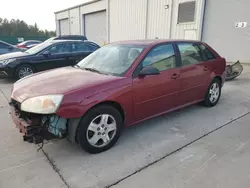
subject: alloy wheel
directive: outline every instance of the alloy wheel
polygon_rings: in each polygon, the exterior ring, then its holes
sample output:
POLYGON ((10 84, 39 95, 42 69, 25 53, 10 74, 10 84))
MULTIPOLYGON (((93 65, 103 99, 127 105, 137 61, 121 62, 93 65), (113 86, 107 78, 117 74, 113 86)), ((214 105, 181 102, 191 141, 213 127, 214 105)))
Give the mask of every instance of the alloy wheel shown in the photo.
POLYGON ((113 139, 116 134, 117 128, 117 124, 114 117, 110 115, 106 114, 102 114, 93 119, 89 125, 86 132, 87 140, 89 143, 91 145, 95 147, 103 147, 109 144, 113 139))
POLYGON ((24 67, 20 69, 18 73, 19 78, 23 78, 29 75, 33 74, 33 70, 31 68, 27 67, 24 67))
POLYGON ((212 84, 209 91, 209 99, 211 103, 215 103, 218 99, 220 95, 220 88, 219 84, 215 82, 215 83, 212 84))

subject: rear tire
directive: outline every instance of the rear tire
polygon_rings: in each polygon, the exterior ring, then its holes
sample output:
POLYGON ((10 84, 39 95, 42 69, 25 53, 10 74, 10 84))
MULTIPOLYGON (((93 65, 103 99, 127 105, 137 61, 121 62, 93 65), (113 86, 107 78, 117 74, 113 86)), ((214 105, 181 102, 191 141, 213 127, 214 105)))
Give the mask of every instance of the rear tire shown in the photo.
POLYGON ((218 102, 220 98, 221 94, 221 81, 219 79, 215 78, 211 83, 208 88, 205 98, 204 103, 204 105, 208 107, 212 107, 216 105, 218 102))
POLYGON ((89 153, 94 154, 103 152, 109 149, 115 145, 120 136, 123 125, 123 120, 121 115, 118 110, 111 106, 107 105, 104 105, 91 109, 81 120, 76 134, 78 142, 82 149, 89 153))
POLYGON ((25 77, 30 75, 34 73, 35 71, 33 67, 29 65, 22 65, 18 67, 17 68, 15 72, 15 75, 14 75, 17 80, 18 80, 25 77))

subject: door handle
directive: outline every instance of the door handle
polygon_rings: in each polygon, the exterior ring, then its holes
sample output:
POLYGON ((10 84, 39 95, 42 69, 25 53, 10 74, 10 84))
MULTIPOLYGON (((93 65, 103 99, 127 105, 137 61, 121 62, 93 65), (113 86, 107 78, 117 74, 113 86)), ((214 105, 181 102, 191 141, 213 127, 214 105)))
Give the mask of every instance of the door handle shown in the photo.
POLYGON ((179 76, 179 74, 174 73, 171 77, 171 79, 177 79, 179 76))
POLYGON ((204 68, 204 71, 208 71, 208 67, 206 65, 204 68))

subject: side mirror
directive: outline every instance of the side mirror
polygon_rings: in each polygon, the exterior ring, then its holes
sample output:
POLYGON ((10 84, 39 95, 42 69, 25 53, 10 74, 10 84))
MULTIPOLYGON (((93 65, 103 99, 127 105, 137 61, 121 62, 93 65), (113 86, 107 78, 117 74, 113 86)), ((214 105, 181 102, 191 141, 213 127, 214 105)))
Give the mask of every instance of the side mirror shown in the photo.
POLYGON ((160 71, 156 68, 152 66, 146 66, 148 67, 144 67, 139 73, 139 76, 142 77, 150 75, 159 75, 160 73, 160 71))
POLYGON ((51 55, 52 54, 48 51, 44 51, 46 52, 43 52, 43 56, 47 57, 51 55))

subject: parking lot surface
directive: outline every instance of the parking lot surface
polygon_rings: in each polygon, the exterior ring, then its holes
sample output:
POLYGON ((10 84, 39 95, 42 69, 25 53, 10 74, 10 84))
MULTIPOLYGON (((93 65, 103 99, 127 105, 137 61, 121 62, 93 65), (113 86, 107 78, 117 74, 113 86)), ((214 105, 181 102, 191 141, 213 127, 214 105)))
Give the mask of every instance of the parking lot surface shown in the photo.
MULTIPOLYGON (((133 127, 128 128, 121 137, 116 146, 107 152, 95 155, 87 154, 77 146, 69 143, 65 140, 50 142, 44 145, 43 151, 36 152, 38 147, 24 142, 8 115, 8 102, 12 81, 0 80, 0 117, 1 121, 0 134, 2 141, 0 145, 0 187, 51 187, 55 188, 62 187, 82 188, 89 187, 163 187, 186 187, 196 185, 207 187, 216 187, 215 179, 221 179, 219 187, 227 187, 230 181, 226 182, 225 177, 231 176, 242 181, 250 183, 249 174, 249 154, 248 137, 250 129, 247 125, 250 119, 247 115, 250 111, 250 67, 246 66, 242 75, 238 78, 225 84, 220 102, 215 108, 207 108, 197 105, 150 120, 133 127), (238 163, 238 171, 230 172, 236 168, 238 163), (231 167, 225 164, 232 162, 231 167), (224 156, 225 160, 221 161, 224 156), (154 164, 150 164, 160 160, 154 164)), ((240 184, 243 188, 247 184, 240 184)))

